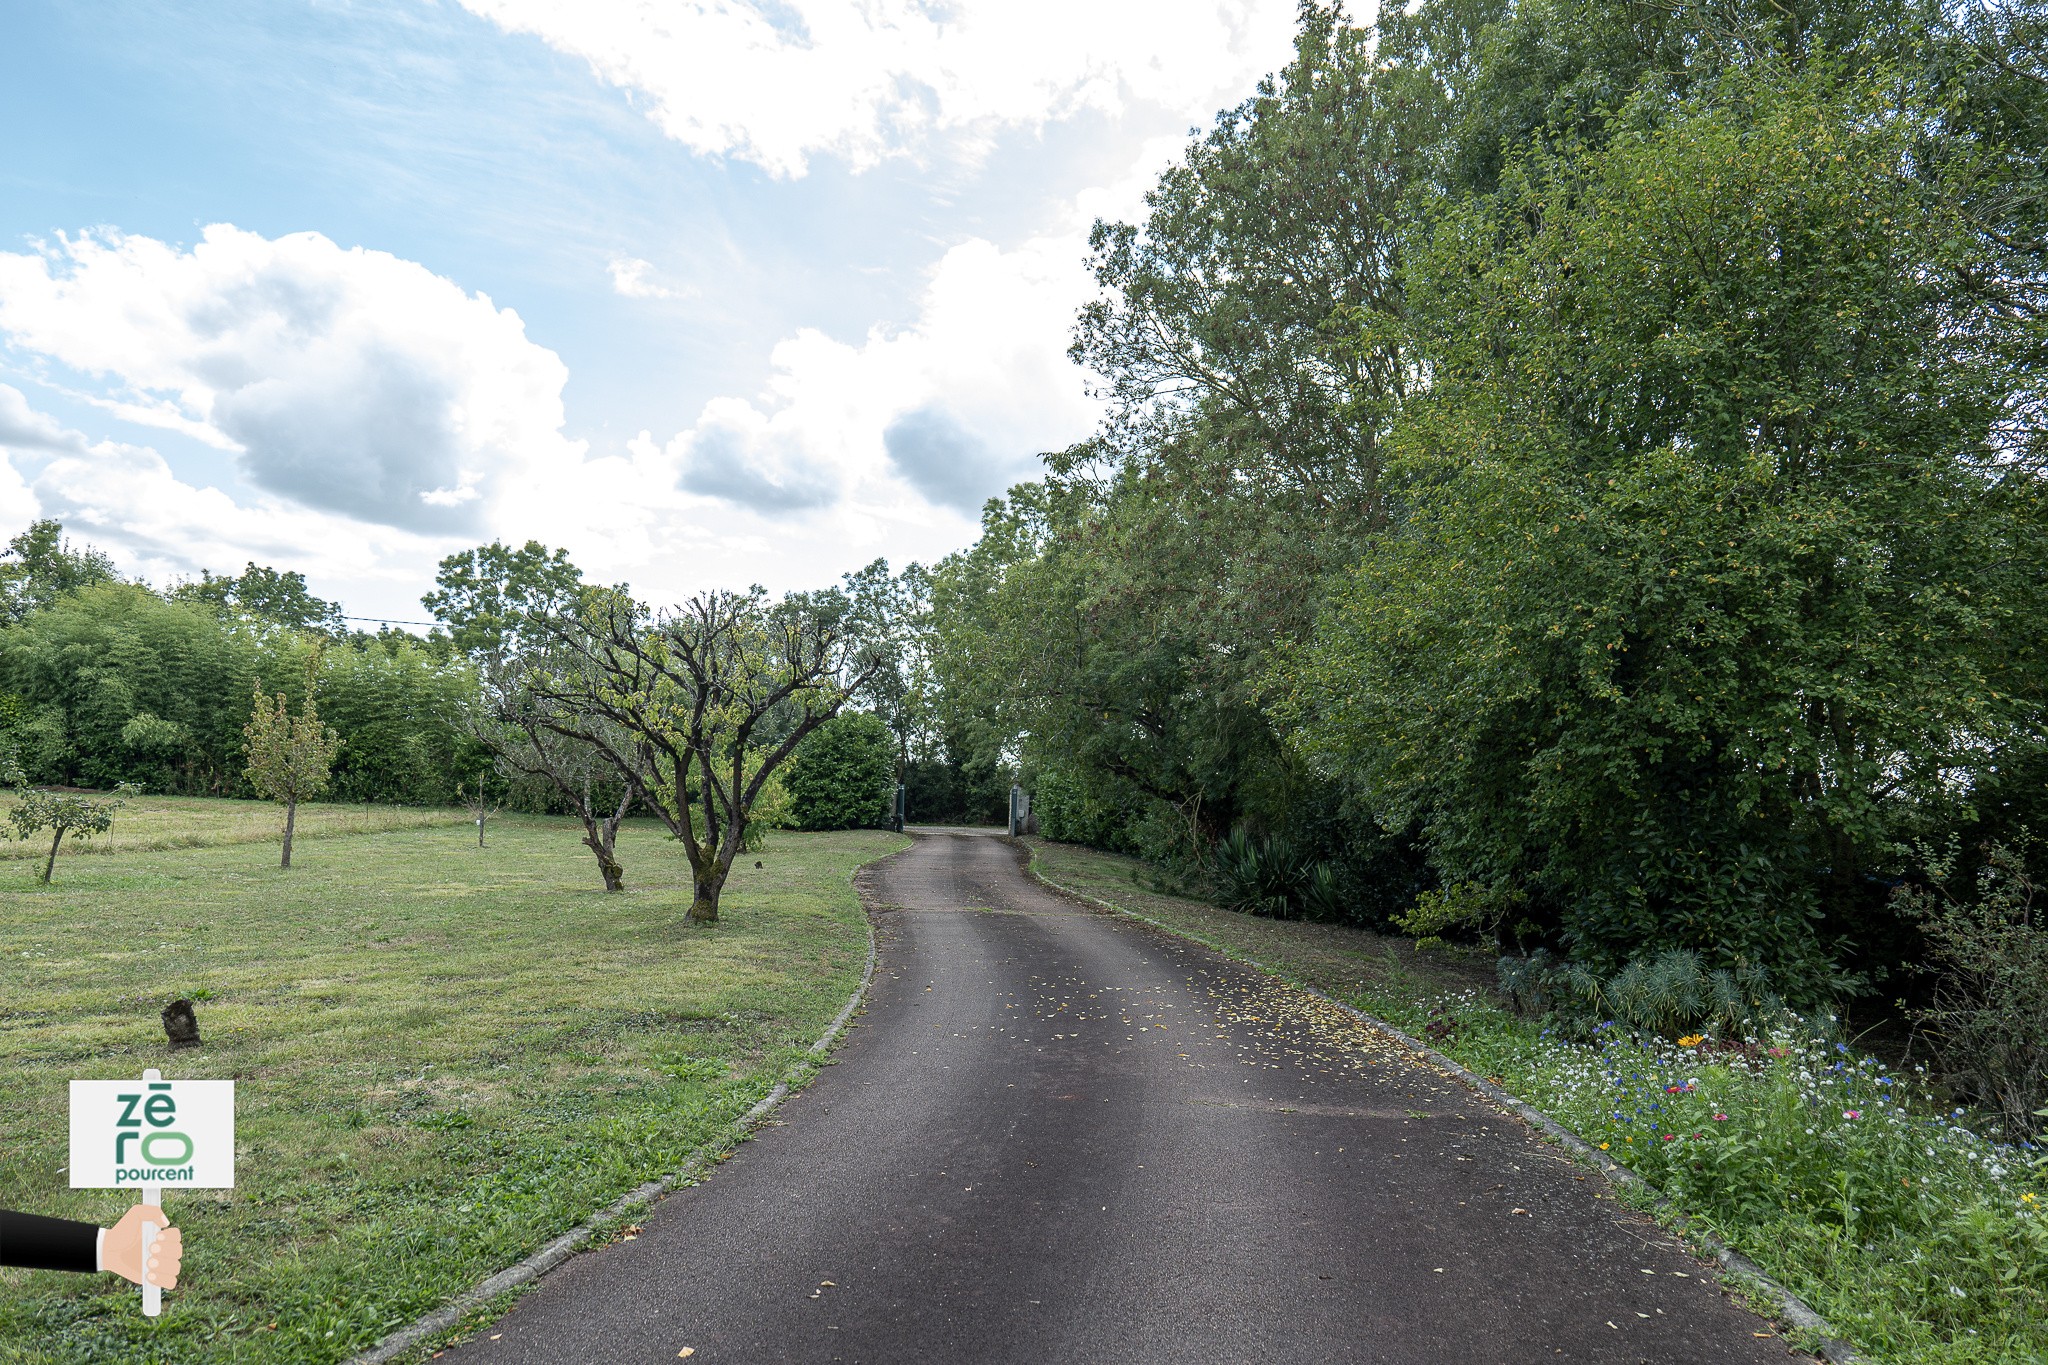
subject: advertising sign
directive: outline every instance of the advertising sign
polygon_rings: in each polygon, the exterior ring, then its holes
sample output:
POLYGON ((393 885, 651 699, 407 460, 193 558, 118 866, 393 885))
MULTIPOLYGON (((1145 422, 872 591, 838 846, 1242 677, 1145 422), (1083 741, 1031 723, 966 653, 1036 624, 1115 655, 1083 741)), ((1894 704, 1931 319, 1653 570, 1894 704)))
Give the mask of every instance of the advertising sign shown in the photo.
MULTIPOLYGON (((142 1203, 159 1207, 164 1188, 226 1188, 234 1185, 234 1082, 222 1080, 166 1081, 152 1068, 140 1080, 70 1081, 69 1177, 72 1188, 139 1188, 142 1203)), ((143 1288, 144 1313, 155 1317, 160 1310, 160 1290, 146 1283, 143 1288)), ((144 1264, 157 1229, 146 1222, 143 1229, 144 1264)))

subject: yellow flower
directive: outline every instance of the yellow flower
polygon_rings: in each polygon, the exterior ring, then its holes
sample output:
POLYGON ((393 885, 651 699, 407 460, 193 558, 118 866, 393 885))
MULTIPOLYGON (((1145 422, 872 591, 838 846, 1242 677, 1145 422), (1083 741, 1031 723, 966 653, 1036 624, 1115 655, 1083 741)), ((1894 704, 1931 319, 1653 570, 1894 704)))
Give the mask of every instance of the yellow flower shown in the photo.
POLYGON ((1684 1047, 1695 1047, 1705 1041, 1705 1035, 1695 1034, 1678 1039, 1678 1045, 1684 1047))
POLYGON ((1603 1142, 1598 1145, 1601 1150, 1608 1150, 1611 1144, 1603 1142))
POLYGON ((2022 1194, 2021 1199, 2023 1203, 2031 1205, 2037 1203, 2037 1196, 2031 1192, 2022 1194))

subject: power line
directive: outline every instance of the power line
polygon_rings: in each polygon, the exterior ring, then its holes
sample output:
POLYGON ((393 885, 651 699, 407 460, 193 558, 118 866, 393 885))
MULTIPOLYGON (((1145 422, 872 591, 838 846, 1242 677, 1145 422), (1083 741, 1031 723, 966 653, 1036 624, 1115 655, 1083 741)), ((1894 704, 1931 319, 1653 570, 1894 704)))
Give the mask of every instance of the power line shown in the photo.
POLYGON ((343 615, 341 619, 349 621, 357 621, 391 625, 407 625, 429 627, 435 627, 441 623, 430 621, 417 621, 399 620, 388 618, 375 618, 347 615, 343 615))

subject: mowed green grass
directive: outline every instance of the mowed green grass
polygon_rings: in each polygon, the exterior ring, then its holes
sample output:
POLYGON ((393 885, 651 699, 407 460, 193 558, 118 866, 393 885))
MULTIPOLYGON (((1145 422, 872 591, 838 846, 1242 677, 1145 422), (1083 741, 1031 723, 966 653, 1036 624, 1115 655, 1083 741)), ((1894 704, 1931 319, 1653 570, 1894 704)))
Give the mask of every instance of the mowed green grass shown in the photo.
POLYGON ((1492 990, 1496 977, 1493 957, 1460 948, 1418 953, 1412 940, 1353 927, 1271 919, 1244 914, 1151 888, 1157 872, 1137 859, 1034 837, 1028 839, 1034 868, 1052 883, 1140 914, 1226 954, 1348 1000, 1384 1010, 1384 1001, 1411 1002, 1422 997, 1471 989, 1492 990))
POLYGON ((110 1223, 132 1199, 123 1192, 69 1191, 65 1174, 68 1080, 135 1077, 152 1064, 174 1078, 229 1078, 237 1083, 237 1188, 168 1194, 167 1209, 185 1232, 185 1277, 154 1324, 140 1317, 137 1290, 112 1278, 0 1269, 0 1362, 332 1361, 342 1359, 522 1256, 642 1181, 674 1170, 796 1066, 859 982, 869 937, 850 879, 855 868, 908 842, 890 833, 782 834, 735 870, 718 927, 686 928, 687 866, 679 848, 639 821, 620 840, 629 891, 606 897, 573 821, 501 816, 480 851, 471 825, 448 825, 313 839, 282 872, 271 848, 236 843, 65 860, 47 890, 17 865, 0 876, 0 1207, 110 1223), (195 998, 205 1049, 170 1056, 157 1012, 174 997, 195 998))

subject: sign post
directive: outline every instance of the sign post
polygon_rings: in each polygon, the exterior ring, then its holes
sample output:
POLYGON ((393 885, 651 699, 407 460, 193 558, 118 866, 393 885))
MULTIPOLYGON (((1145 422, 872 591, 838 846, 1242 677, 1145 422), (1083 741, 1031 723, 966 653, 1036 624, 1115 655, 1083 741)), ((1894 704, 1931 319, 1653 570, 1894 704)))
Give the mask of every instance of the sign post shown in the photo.
MULTIPOLYGON (((141 1081, 70 1081, 70 1184, 72 1188, 138 1188, 141 1203, 160 1208, 164 1188, 230 1188, 234 1185, 233 1081, 164 1081, 156 1068, 146 1070, 141 1081)), ((153 1222, 142 1224, 143 1312, 153 1318, 161 1313, 161 1289, 149 1283, 148 1263, 159 1229, 153 1222)))

